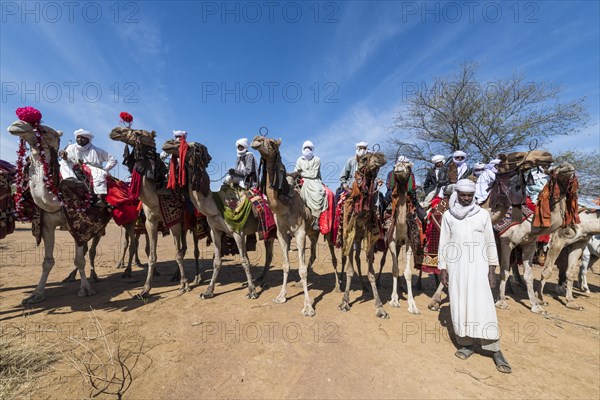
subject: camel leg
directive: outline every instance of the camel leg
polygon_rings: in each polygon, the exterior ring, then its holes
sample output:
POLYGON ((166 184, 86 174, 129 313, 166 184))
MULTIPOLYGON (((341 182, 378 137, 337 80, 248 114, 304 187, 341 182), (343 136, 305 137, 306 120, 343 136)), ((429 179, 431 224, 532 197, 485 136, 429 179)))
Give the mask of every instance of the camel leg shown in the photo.
POLYGON ((380 261, 380 267, 379 272, 377 276, 376 283, 377 287, 380 288, 380 281, 382 273, 386 260, 388 249, 386 248, 383 252, 382 257, 380 261))
MULTIPOLYGON (((75 265, 74 269, 72 270, 66 278, 62 280, 62 283, 74 282, 78 279, 76 279, 78 270, 77 266, 75 265)), ((84 257, 87 252, 88 247, 86 242, 83 247, 84 251, 84 257)))
POLYGON ((127 252, 128 246, 129 248, 130 234, 130 226, 132 226, 132 224, 127 224, 129 225, 126 225, 122 228, 125 232, 120 259, 115 268, 118 269, 124 268, 125 264, 125 256, 127 252))
POLYGON ((431 301, 428 305, 428 309, 432 311, 439 311, 441 302, 442 300, 441 298, 444 286, 442 283, 438 283, 436 291, 433 296, 431 301))
MULTIPOLYGON (((187 251, 187 230, 183 228, 183 223, 178 225, 180 226, 179 244, 175 240, 176 249, 183 254, 182 259, 182 264, 184 258, 187 251)), ((182 275, 181 274, 181 270, 178 268, 171 277, 171 281, 174 282, 179 280, 181 282, 182 275)), ((172 228, 171 230, 172 234, 173 232, 172 228)), ((187 284, 187 278, 186 281, 187 284)))
MULTIPOLYGON (((389 251, 391 256, 392 262, 392 267, 393 287, 390 301, 389 302, 390 306, 394 307, 399 308, 400 306, 398 291, 398 281, 399 275, 398 260, 399 254, 397 246, 398 245, 394 237, 389 244, 389 251)), ((400 253, 404 252, 404 247, 402 244, 400 248, 400 253)))
POLYGON ((149 218, 147 218, 145 224, 146 229, 148 234, 147 238, 149 242, 150 250, 148 260, 148 268, 146 281, 143 288, 137 295, 139 297, 148 297, 151 289, 152 279, 156 268, 157 254, 158 226, 158 222, 151 222, 149 218))
POLYGON ((510 255, 512 251, 512 244, 500 241, 500 262, 501 266, 500 271, 499 297, 495 304, 497 308, 504 309, 508 309, 507 299, 505 294, 507 281, 508 281, 510 264, 510 255))
POLYGON ((552 271, 555 265, 557 259, 559 255, 565 244, 565 240, 557 235, 553 235, 553 237, 546 258, 545 264, 541 274, 541 278, 540 287, 538 295, 539 295, 540 304, 544 305, 548 305, 547 301, 544 300, 543 294, 545 285, 552 275, 552 271))
POLYGON ((256 292, 255 287, 250 270, 250 263, 247 252, 246 247, 246 240, 245 235, 234 234, 234 240, 235 240, 241 256, 242 260, 242 266, 246 275, 248 284, 248 292, 246 296, 247 299, 254 299, 258 298, 258 294, 256 292))
POLYGON ((582 255, 584 250, 587 246, 587 241, 582 241, 572 245, 571 250, 568 256, 568 268, 566 274, 567 279, 566 286, 566 304, 567 308, 578 310, 582 310, 585 309, 574 301, 573 292, 573 281, 577 278, 578 272, 579 260, 582 255))
POLYGON ((408 305, 408 309, 409 313, 417 315, 421 313, 418 309, 412 293, 412 273, 414 260, 414 256, 412 247, 407 246, 408 250, 406 254, 405 266, 404 275, 407 285, 408 305))
MULTIPOLYGON (((142 268, 143 266, 138 256, 137 250, 139 247, 139 239, 141 235, 136 233, 135 238, 135 248, 136 250, 134 254, 135 254, 135 262, 137 267, 142 268)), ((144 250, 147 257, 149 257, 150 251, 150 242, 149 237, 147 233, 144 233, 145 241, 145 246, 144 250)))
MULTIPOLYGON (((21 304, 25 305, 37 303, 43 301, 45 298, 45 286, 50 273, 55 263, 55 260, 53 255, 55 242, 55 231, 56 225, 52 224, 51 226, 44 224, 42 228, 42 237, 44 244, 44 259, 42 263, 42 273, 37 286, 33 293, 23 300, 21 304)), ((50 215, 44 213, 43 218, 50 215)))
POLYGON ((102 236, 101 235, 97 235, 92 238, 92 242, 88 253, 90 264, 90 281, 93 282, 99 282, 100 280, 97 275, 95 269, 95 259, 97 252, 97 247, 102 236))
MULTIPOLYGON (((303 230, 297 230, 295 236, 297 245, 299 260, 299 273, 304 293, 304 305, 301 313, 305 316, 315 316, 315 311, 313 307, 312 301, 309 295, 307 279, 308 267, 305 261, 305 256, 306 234, 303 230)), ((316 249, 316 243, 318 236, 315 239, 311 240, 311 248, 314 243, 316 249)))
MULTIPOLYGON (((123 254, 123 258, 127 249, 128 253, 128 262, 125 270, 122 275, 122 278, 131 278, 132 270, 132 265, 133 257, 135 256, 138 262, 139 260, 137 254, 138 243, 139 235, 136 235, 134 231, 135 229, 135 223, 130 223, 126 228, 126 239, 124 245, 123 254)), ((142 263, 137 263, 139 265, 142 263)))
POLYGON ((388 313, 384 309, 377 289, 375 280, 374 261, 374 243, 369 250, 367 254, 368 268, 368 279, 371 285, 375 302, 376 312, 376 316, 380 318, 385 319, 389 318, 388 313))
POLYGON ((76 247, 76 251, 75 258, 74 262, 78 269, 81 281, 80 288, 78 295, 80 297, 90 296, 95 294, 90 285, 86 277, 85 268, 85 250, 83 246, 79 247, 76 247))
POLYGON ((200 285, 202 282, 202 276, 200 268, 200 264, 199 260, 200 256, 199 241, 198 236, 195 230, 192 230, 192 234, 194 247, 194 249, 195 272, 196 272, 194 280, 194 285, 200 285))
POLYGON ((186 232, 183 227, 182 223, 174 225, 171 229, 171 233, 173 237, 174 243, 177 250, 176 257, 176 261, 178 265, 178 272, 180 284, 179 291, 184 292, 190 291, 190 287, 186 277, 185 272, 183 260, 184 260, 187 249, 186 238, 186 232))
POLYGON ((348 265, 346 269, 346 283, 342 301, 338 308, 340 310, 345 312, 350 310, 350 306, 349 295, 352 278, 354 274, 353 258, 354 254, 354 246, 351 246, 350 250, 348 255, 342 257, 342 270, 348 261, 348 265))
POLYGON ((422 283, 422 272, 423 274, 422 268, 420 271, 419 269, 418 279, 415 287, 416 287, 417 290, 422 291, 423 288, 422 283))
POLYGON ((331 236, 331 234, 328 234, 326 238, 330 253, 335 275, 335 291, 339 293, 341 292, 340 286, 341 282, 339 278, 337 267, 338 262, 337 258, 335 254, 335 249, 331 236))
MULTIPOLYGON (((289 273, 290 269, 289 258, 289 239, 288 234, 280 232, 278 228, 277 233, 279 243, 282 249, 283 261, 283 281, 281 289, 279 295, 273 299, 273 302, 280 304, 286 302, 286 290, 289 273)), ((300 249, 298 249, 298 250, 300 254, 300 249)))
POLYGON ((527 291, 531 306, 531 311, 538 314, 545 314, 546 312, 541 306, 538 302, 538 299, 535 293, 534 288, 534 284, 533 269, 531 264, 536 248, 536 243, 534 242, 522 246, 523 261, 524 269, 524 277, 527 287, 527 291))
POLYGON ((265 241, 265 248, 266 254, 265 261, 265 265, 261 274, 256 281, 256 285, 263 288, 266 288, 266 278, 271 266, 273 254, 273 249, 274 239, 270 239, 267 241, 265 241))
POLYGON ((369 292, 368 286, 365 284, 362 273, 361 268, 361 263, 360 259, 361 251, 361 246, 362 239, 358 240, 355 240, 353 244, 355 248, 355 260, 357 267, 358 274, 361 285, 362 291, 362 295, 364 296, 368 294, 369 292))
POLYGON ((591 258, 591 253, 587 245, 583 251, 582 258, 582 262, 580 271, 579 288, 589 295, 590 291, 587 281, 587 271, 588 271, 591 258))
POLYGON ((222 261, 221 257, 222 251, 221 246, 222 244, 221 239, 223 232, 211 228, 211 235, 214 247, 213 270, 211 279, 204 293, 199 296, 201 298, 206 299, 214 297, 214 289, 218 275, 222 266, 222 261))

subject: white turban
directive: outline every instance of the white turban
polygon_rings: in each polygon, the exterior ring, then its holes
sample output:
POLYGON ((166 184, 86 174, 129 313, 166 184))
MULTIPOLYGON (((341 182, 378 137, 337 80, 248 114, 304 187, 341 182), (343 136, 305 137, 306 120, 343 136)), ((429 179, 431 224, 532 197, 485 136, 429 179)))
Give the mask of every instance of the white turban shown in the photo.
POLYGON ((79 137, 80 136, 88 138, 91 141, 94 137, 94 135, 90 132, 86 130, 82 129, 77 129, 74 133, 75 138, 79 137))
POLYGON ((187 136, 187 132, 182 130, 174 130, 173 132, 173 136, 176 138, 182 137, 186 138, 187 136))
POLYGON ((461 179, 456 183, 455 188, 456 191, 464 193, 474 193, 476 190, 476 184, 470 180, 468 179, 461 179))
POLYGON ((312 150, 314 150, 314 145, 312 141, 308 140, 303 143, 302 148, 303 149, 307 147, 308 147, 312 150))
POLYGON ((236 151, 238 156, 242 156, 247 153, 249 145, 248 140, 247 138, 241 138, 236 141, 236 151), (241 150, 237 149, 237 146, 242 146, 243 148, 243 150, 241 150))
POLYGON ((236 141, 236 147, 240 145, 246 149, 247 150, 249 146, 248 139, 246 138, 241 138, 236 141))
POLYGON ((400 155, 397 160, 397 162, 408 163, 410 163, 410 160, 406 157, 402 155, 400 155))
POLYGON ((467 156, 467 154, 465 152, 458 150, 454 152, 453 155, 454 159, 455 157, 459 157, 461 156, 466 158, 467 156))
POLYGON ((483 169, 485 168, 485 164, 480 162, 478 162, 474 164, 473 168, 474 170, 479 169, 483 169))
POLYGON ((445 157, 441 155, 436 155, 432 157, 431 160, 432 163, 435 164, 438 162, 445 162, 445 157))
POLYGON ((368 147, 368 143, 363 141, 361 142, 356 143, 356 147, 368 147))
POLYGON ((500 159, 494 159, 490 161, 489 164, 492 165, 496 165, 502 162, 501 161, 500 159))

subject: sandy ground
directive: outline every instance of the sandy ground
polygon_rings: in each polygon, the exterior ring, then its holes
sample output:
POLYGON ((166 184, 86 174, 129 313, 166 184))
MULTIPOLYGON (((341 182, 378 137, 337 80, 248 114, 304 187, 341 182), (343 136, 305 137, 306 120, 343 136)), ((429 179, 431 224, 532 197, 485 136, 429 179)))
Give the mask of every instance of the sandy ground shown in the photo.
MULTIPOLYGON (((498 310, 502 350, 514 369, 510 376, 497 372, 491 358, 478 354, 463 362, 453 355, 456 348, 446 327, 451 317, 447 301, 438 313, 426 308, 434 288, 433 277, 425 277, 425 291, 415 293, 421 315, 408 314, 404 296, 400 310, 385 305, 391 319, 376 319, 373 298, 363 297, 356 280, 351 293, 352 310, 344 314, 337 309, 342 294, 334 292, 334 274, 325 246, 320 244, 318 261, 309 276, 311 297, 315 300, 316 317, 302 317, 302 289, 289 285, 287 303, 276 305, 270 300, 277 295, 282 277, 279 246, 275 248, 275 266, 268 279, 269 285, 256 300, 246 300, 245 276, 235 257, 226 258, 214 299, 200 300, 206 282, 183 295, 169 278, 175 270, 173 240, 169 237, 159 239, 158 268, 161 275, 155 278, 151 298, 145 302, 131 297, 143 284, 147 271, 135 267, 132 279, 121 279, 121 270, 115 270, 123 232, 111 222, 100 246, 96 266, 101 281, 94 284, 95 296, 78 298, 79 282, 60 283, 71 269, 73 245, 67 232, 57 232, 56 262, 47 286, 45 302, 24 308, 19 303, 38 284, 43 256, 25 224, 0 243, 0 318, 3 332, 31 345, 54 346, 60 359, 46 375, 34 382, 34 398, 87 398, 94 392, 81 376, 91 364, 97 379, 116 377, 125 382, 125 399, 165 398, 598 398, 600 394, 600 281, 598 273, 589 273, 591 296, 576 291, 577 301, 585 308, 582 312, 565 308, 563 298, 548 296, 548 317, 533 314, 527 309, 526 294, 521 288, 511 297, 509 310, 498 310), (118 360, 129 369, 122 370, 119 363, 111 364, 111 360, 118 360)), ((264 247, 259 242, 258 251, 252 254, 252 275, 258 276, 264 259, 264 247)), ((388 264, 382 281, 381 300, 389 301, 391 289, 391 268, 388 264)), ((210 277, 212 250, 201 243, 202 265, 206 277, 210 277)), ((190 250, 185 259, 187 277, 191 280, 195 266, 190 250)), ((294 253, 292 278, 297 278, 297 259, 294 253)), ((547 293, 554 293, 554 283, 550 283, 547 293)), ((535 276, 539 279, 540 269, 536 267, 535 276)), ((115 390, 114 382, 107 390, 115 390)))

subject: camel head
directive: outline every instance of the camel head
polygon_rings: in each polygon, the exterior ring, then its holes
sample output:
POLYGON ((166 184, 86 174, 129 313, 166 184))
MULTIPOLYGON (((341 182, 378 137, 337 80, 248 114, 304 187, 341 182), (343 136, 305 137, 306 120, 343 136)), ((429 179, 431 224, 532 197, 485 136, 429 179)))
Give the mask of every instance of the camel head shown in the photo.
POLYGON ((376 174, 381 166, 385 165, 386 161, 385 155, 381 152, 370 152, 358 158, 358 165, 357 169, 361 171, 366 175, 376 174))
POLYGON ((276 140, 258 135, 254 137, 254 138, 251 144, 251 147, 259 152, 262 157, 267 160, 274 159, 279 152, 279 148, 281 144, 281 139, 276 140))
POLYGON ((396 180, 403 182, 408 180, 410 177, 412 171, 413 163, 408 161, 409 162, 403 161, 397 161, 394 167, 393 173, 396 180))
MULTIPOLYGON (((22 139, 29 144, 29 145, 33 152, 38 150, 36 146, 37 143, 35 131, 33 126, 27 122, 19 120, 11 124, 7 129, 9 133, 22 139)), ((42 147, 48 150, 51 149, 58 151, 60 143, 60 136, 62 135, 62 131, 56 131, 52 128, 44 125, 39 125, 39 129, 42 135, 42 147)))
POLYGON ((567 162, 563 162, 559 164, 548 169, 548 173, 556 174, 557 180, 561 188, 562 187, 567 187, 568 184, 575 175, 576 171, 573 165, 567 162))
POLYGON ((156 132, 154 131, 149 132, 149 131, 133 129, 126 127, 115 127, 108 136, 113 140, 123 142, 134 147, 140 144, 156 148, 155 140, 156 136, 156 132))

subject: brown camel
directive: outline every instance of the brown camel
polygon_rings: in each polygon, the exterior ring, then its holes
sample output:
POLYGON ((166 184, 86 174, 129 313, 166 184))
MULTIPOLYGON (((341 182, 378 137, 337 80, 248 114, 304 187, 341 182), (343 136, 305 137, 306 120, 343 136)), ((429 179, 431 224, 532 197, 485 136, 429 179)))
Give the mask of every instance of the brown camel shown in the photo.
MULTIPOLYGON (((163 219, 160 211, 159 200, 157 192, 156 182, 145 175, 141 179, 141 184, 139 198, 143 205, 143 210, 146 217, 145 225, 150 245, 150 255, 148 261, 148 269, 146 281, 143 288, 138 294, 139 297, 147 297, 150 293, 152 281, 155 271, 157 255, 158 225, 163 219)), ((123 142, 134 147, 135 151, 144 156, 148 156, 156 162, 159 158, 156 152, 154 140, 156 135, 154 131, 150 132, 141 130, 136 130, 125 127, 117 127, 110 132, 110 139, 123 142)), ((170 227, 170 231, 172 235, 177 250, 176 255, 176 260, 179 268, 180 284, 179 290, 183 292, 191 290, 185 275, 183 260, 185 255, 186 249, 184 245, 182 223, 178 223, 170 227)), ((196 271, 197 280, 201 272, 196 271)))
MULTIPOLYGON (((206 170, 211 157, 207 153, 205 159, 185 159, 187 174, 190 180, 196 169, 201 177, 201 181, 206 182, 203 190, 194 190, 193 184, 188 183, 189 196, 197 210, 205 216, 210 227, 214 250, 213 271, 211 280, 206 290, 200 297, 205 298, 214 298, 214 289, 222 264, 222 234, 234 238, 242 261, 242 266, 247 277, 248 289, 247 298, 252 299, 259 298, 250 272, 250 262, 246 246, 246 239, 248 235, 253 235, 259 231, 259 221, 251 211, 242 230, 238 232, 228 224, 219 210, 209 186, 210 179, 206 170)), ((265 241, 266 254, 265 267, 261 276, 257 281, 263 285, 272 260, 274 238, 265 241)), ((169 141, 163 146, 163 150, 172 155, 179 157, 179 144, 169 141)), ((200 145, 190 141, 190 148, 200 145)))
POLYGON ((544 301, 543 294, 544 286, 552 274, 552 270, 555 265, 559 255, 565 246, 570 246, 568 256, 568 263, 566 273, 566 307, 578 310, 583 310, 583 307, 579 305, 574 301, 573 292, 573 281, 577 278, 579 270, 579 261, 587 244, 592 236, 600 233, 600 210, 583 210, 579 212, 580 223, 572 227, 565 227, 559 229, 552 235, 542 274, 542 280, 540 285, 539 298, 542 305, 547 305, 548 303, 544 301))
MULTIPOLYGON (((265 166, 266 173, 263 177, 265 184, 264 192, 268 199, 269 205, 275 216, 278 240, 283 252, 283 282, 279 295, 272 300, 279 304, 286 302, 286 290, 290 266, 288 253, 292 236, 295 238, 298 252, 300 281, 304 292, 304 306, 301 313, 305 316, 314 316, 315 312, 308 292, 307 279, 308 266, 305 261, 305 255, 306 235, 309 239, 311 244, 311 264, 316 256, 316 248, 320 231, 311 229, 312 217, 310 211, 303 201, 298 190, 293 189, 288 193, 284 193, 280 188, 286 183, 279 180, 285 179, 285 168, 282 163, 279 151, 281 140, 270 139, 262 136, 256 136, 252 142, 251 147, 260 153, 265 166)), ((333 246, 329 241, 331 254, 334 262, 336 285, 338 285, 337 266, 333 246)))
MULTIPOLYGON (((42 140, 38 144, 33 125, 23 121, 16 121, 6 130, 13 135, 17 136, 29 144, 31 151, 31 165, 29 169, 29 187, 35 205, 42 210, 42 239, 44 243, 44 259, 42 263, 42 274, 38 284, 32 294, 22 301, 23 305, 36 303, 44 300, 46 282, 55 263, 54 255, 55 237, 55 231, 58 226, 67 226, 65 215, 60 203, 44 184, 45 173, 40 154, 42 151, 48 159, 51 152, 57 152, 59 148, 61 132, 44 125, 39 125, 38 129, 42 135, 42 140)), ((81 278, 79 297, 94 295, 85 273, 85 246, 76 246, 74 263, 79 271, 81 278)), ((56 162, 56 159, 49 162, 56 162)))
POLYGON ((392 260, 393 289, 389 304, 393 307, 400 307, 398 292, 398 278, 399 274, 398 261, 398 255, 400 258, 400 265, 404 266, 403 274, 407 284, 408 300, 408 311, 412 314, 420 314, 415 302, 412 292, 412 272, 415 261, 414 257, 417 250, 413 246, 409 232, 409 227, 407 219, 407 196, 408 182, 411 175, 412 163, 397 162, 394 168, 393 177, 394 181, 394 190, 392 193, 392 205, 395 206, 392 212, 393 217, 392 224, 389 229, 393 231, 387 233, 389 240, 388 245, 392 260))
POLYGON ((342 311, 350 311, 349 296, 351 281, 354 274, 353 255, 356 251, 356 259, 360 256, 362 242, 366 239, 366 256, 368 264, 368 277, 375 301, 376 316, 382 318, 389 318, 380 299, 376 285, 373 266, 375 245, 379 235, 379 225, 375 201, 380 182, 377 176, 379 170, 386 162, 384 154, 380 152, 375 152, 359 157, 356 178, 349 196, 344 203, 343 242, 342 254, 349 262, 349 266, 346 270, 347 277, 345 290, 341 304, 338 308, 342 311))
POLYGON ((510 255, 513 249, 517 246, 521 246, 524 269, 524 278, 526 283, 529 300, 531 304, 531 311, 535 313, 545 313, 545 311, 538 302, 538 298, 534 291, 534 284, 532 264, 533 257, 536 249, 536 242, 539 235, 544 235, 553 233, 563 226, 564 218, 564 214, 567 204, 565 197, 566 192, 569 184, 575 175, 575 169, 570 163, 563 163, 553 169, 549 170, 555 178, 560 189, 561 196, 555 203, 551 203, 550 226, 543 228, 537 228, 532 225, 532 216, 521 223, 513 226, 501 235, 499 240, 500 244, 499 248, 501 268, 500 274, 501 278, 499 289, 499 299, 496 303, 497 307, 504 309, 508 308, 505 294, 506 284, 509 275, 510 261, 510 255))

